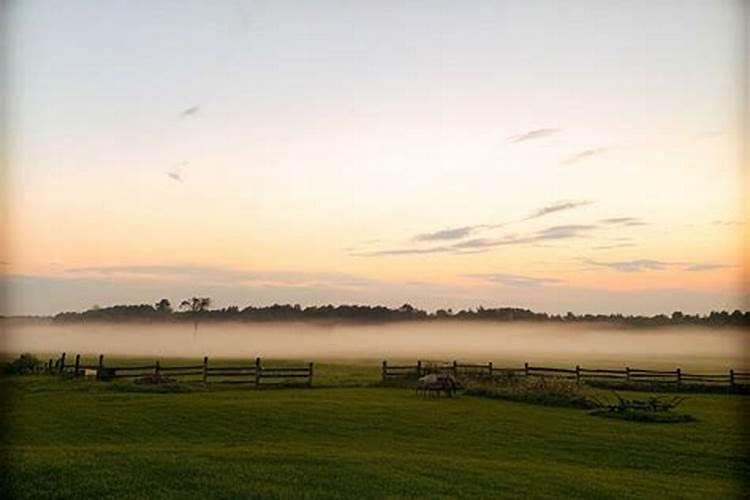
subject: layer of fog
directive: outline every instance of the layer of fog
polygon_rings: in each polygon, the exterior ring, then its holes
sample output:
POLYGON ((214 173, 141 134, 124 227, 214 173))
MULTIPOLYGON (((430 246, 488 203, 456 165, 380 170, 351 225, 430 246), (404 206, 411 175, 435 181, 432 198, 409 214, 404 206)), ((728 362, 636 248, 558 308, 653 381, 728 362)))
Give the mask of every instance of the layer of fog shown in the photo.
POLYGON ((370 325, 281 323, 255 323, 247 324, 203 323, 195 332, 192 324, 76 324, 28 323, 6 323, 0 337, 0 350, 14 354, 22 352, 52 353, 65 352, 71 353, 168 357, 201 357, 280 358, 313 360, 392 359, 461 360, 492 361, 517 365, 525 362, 613 366, 664 365, 724 369, 744 365, 748 332, 725 329, 707 329, 692 327, 650 330, 614 328, 610 325, 581 325, 565 326, 534 324, 431 322, 412 324, 403 323, 370 325))

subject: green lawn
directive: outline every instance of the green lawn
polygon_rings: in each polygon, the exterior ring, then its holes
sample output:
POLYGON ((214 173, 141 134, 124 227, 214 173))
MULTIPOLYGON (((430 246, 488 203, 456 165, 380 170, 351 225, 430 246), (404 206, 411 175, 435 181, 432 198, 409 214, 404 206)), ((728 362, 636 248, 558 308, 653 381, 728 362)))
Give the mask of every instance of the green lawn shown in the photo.
POLYGON ((107 383, 40 376, 0 378, 8 403, 2 446, 8 465, 2 497, 39 498, 325 498, 439 497, 722 498, 742 497, 742 477, 750 474, 743 447, 742 419, 748 416, 747 397, 695 393, 682 407, 699 421, 685 424, 645 424, 592 417, 585 411, 462 396, 454 399, 421 399, 410 390, 367 386, 377 380, 378 368, 374 363, 354 366, 322 365, 315 370, 317 388, 272 390, 224 389, 168 394, 124 392, 107 383))

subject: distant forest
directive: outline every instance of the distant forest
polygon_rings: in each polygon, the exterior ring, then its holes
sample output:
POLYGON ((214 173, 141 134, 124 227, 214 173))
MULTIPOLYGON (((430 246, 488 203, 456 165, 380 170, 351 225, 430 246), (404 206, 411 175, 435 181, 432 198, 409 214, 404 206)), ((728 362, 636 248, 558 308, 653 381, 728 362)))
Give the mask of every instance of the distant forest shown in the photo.
POLYGON ((563 315, 540 313, 525 309, 508 307, 467 309, 456 311, 445 309, 428 312, 406 304, 398 308, 390 308, 383 306, 351 305, 331 305, 303 307, 299 305, 274 305, 262 307, 249 306, 242 309, 235 305, 218 309, 210 309, 211 299, 206 297, 194 297, 181 302, 177 308, 173 308, 169 300, 163 299, 155 304, 119 305, 108 307, 95 307, 82 312, 63 312, 52 317, 55 322, 105 321, 110 322, 145 321, 159 322, 238 321, 319 321, 374 322, 450 320, 475 321, 518 321, 560 323, 583 322, 602 322, 641 327, 695 325, 715 327, 728 326, 750 327, 750 311, 714 311, 704 315, 690 315, 677 311, 669 315, 662 314, 651 316, 612 314, 574 314, 570 312, 563 315))

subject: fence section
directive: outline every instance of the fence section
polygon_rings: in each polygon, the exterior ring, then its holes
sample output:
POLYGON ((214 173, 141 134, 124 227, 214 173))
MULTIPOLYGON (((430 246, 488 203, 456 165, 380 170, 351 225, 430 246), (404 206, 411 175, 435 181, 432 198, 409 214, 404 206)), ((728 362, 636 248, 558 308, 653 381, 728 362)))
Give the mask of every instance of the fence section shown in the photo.
POLYGON ((679 368, 672 370, 655 370, 626 367, 622 370, 586 368, 578 366, 574 368, 544 367, 524 363, 524 368, 513 368, 495 367, 492 362, 484 364, 466 364, 455 361, 448 363, 443 362, 437 368, 434 363, 419 361, 412 365, 389 365, 387 361, 382 361, 381 377, 383 382, 420 376, 438 371, 451 373, 456 375, 480 378, 485 377, 489 378, 507 376, 548 377, 562 378, 574 380, 578 383, 582 381, 608 381, 617 383, 634 384, 642 383, 657 384, 731 386, 750 386, 750 372, 739 372, 732 369, 725 373, 701 374, 684 372, 679 368))
POLYGON ((209 366, 209 358, 204 356, 202 364, 165 366, 158 360, 152 364, 140 365, 105 365, 103 355, 99 355, 97 365, 88 365, 81 363, 81 356, 77 353, 72 364, 64 352, 57 360, 49 359, 45 364, 45 372, 53 374, 66 374, 76 377, 90 376, 99 380, 128 379, 139 379, 151 377, 160 377, 184 381, 201 382, 205 384, 241 384, 250 385, 260 388, 266 386, 312 386, 315 365, 311 362, 304 366, 264 366, 261 358, 256 358, 254 363, 243 364, 239 363, 228 365, 224 364, 209 366))

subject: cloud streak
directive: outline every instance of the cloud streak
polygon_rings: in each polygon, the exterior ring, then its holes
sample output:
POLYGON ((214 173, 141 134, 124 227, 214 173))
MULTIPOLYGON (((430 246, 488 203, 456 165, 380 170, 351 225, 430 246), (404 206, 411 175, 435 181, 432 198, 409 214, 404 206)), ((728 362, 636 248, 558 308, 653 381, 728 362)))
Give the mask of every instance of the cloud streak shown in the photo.
POLYGON ((195 106, 190 107, 183 110, 180 114, 180 115, 184 117, 193 116, 197 115, 200 110, 200 106, 199 105, 195 105, 195 106))
POLYGON ((594 225, 573 224, 571 225, 567 225, 553 226, 537 232, 534 237, 534 241, 551 240, 577 238, 585 235, 591 231, 595 230, 598 226, 594 225))
POLYGON ((567 225, 552 226, 536 232, 525 235, 510 235, 500 238, 476 238, 452 244, 425 248, 413 247, 391 249, 369 252, 350 253, 351 256, 368 257, 411 255, 424 255, 446 253, 460 254, 467 253, 475 253, 502 246, 528 244, 554 240, 562 240, 587 237, 591 231, 597 229, 596 225, 573 224, 567 225))
POLYGON ((624 243, 616 243, 605 245, 600 245, 592 247, 594 249, 599 250, 603 250, 621 248, 633 247, 637 246, 633 243, 622 242, 624 243))
POLYGON ((536 129, 508 138, 509 142, 514 143, 519 143, 534 140, 541 139, 561 132, 561 129, 553 128, 539 128, 541 129, 536 129))
POLYGON ((605 153, 608 150, 605 148, 594 148, 590 149, 584 150, 572 156, 563 162, 564 165, 570 165, 584 161, 593 157, 598 156, 605 153))
POLYGON ((577 201, 562 201, 556 202, 538 209, 524 219, 524 221, 539 218, 554 213, 574 209, 592 204, 593 202, 589 200, 581 200, 577 201))
POLYGON ((733 267, 729 265, 710 263, 691 263, 671 262, 649 259, 639 259, 619 261, 599 261, 588 259, 583 259, 583 263, 588 266, 607 268, 620 272, 633 273, 633 272, 660 271, 672 268, 678 268, 690 272, 704 272, 733 267))
POLYGON ((638 218, 632 217, 617 217, 604 219, 598 221, 602 224, 609 225, 632 226, 642 226, 647 225, 647 223, 638 218))
POLYGON ((461 239, 467 237, 477 230, 486 226, 480 225, 474 226, 466 226, 455 228, 451 228, 440 230, 430 233, 425 233, 414 236, 414 241, 440 241, 461 239))
POLYGON ((359 252, 351 253, 348 255, 360 257, 398 256, 401 255, 421 255, 452 252, 453 248, 449 246, 440 246, 442 247, 420 248, 404 248, 390 249, 367 252, 359 252))
POLYGON ((413 241, 420 242, 449 241, 458 240, 472 236, 476 233, 481 231, 501 228, 513 223, 522 222, 539 218, 555 213, 574 209, 592 204, 594 201, 586 200, 575 200, 573 201, 559 201, 539 208, 526 217, 513 222, 492 224, 481 224, 442 229, 437 231, 419 234, 413 237, 413 241))
POLYGON ((552 278, 546 278, 532 277, 506 273, 479 273, 475 274, 468 274, 464 277, 481 280, 495 284, 511 287, 520 287, 524 288, 535 287, 540 287, 564 283, 564 280, 552 278))
POLYGON ((698 263, 696 264, 692 264, 687 267, 686 270, 692 272, 698 272, 711 271, 713 270, 729 268, 734 266, 725 265, 721 264, 705 263, 698 263))
POLYGON ((628 273, 652 270, 660 271, 673 266, 674 264, 667 262, 649 259, 639 259, 619 261, 597 261, 585 258, 584 263, 590 266, 600 267, 612 269, 621 272, 626 272, 628 273))

